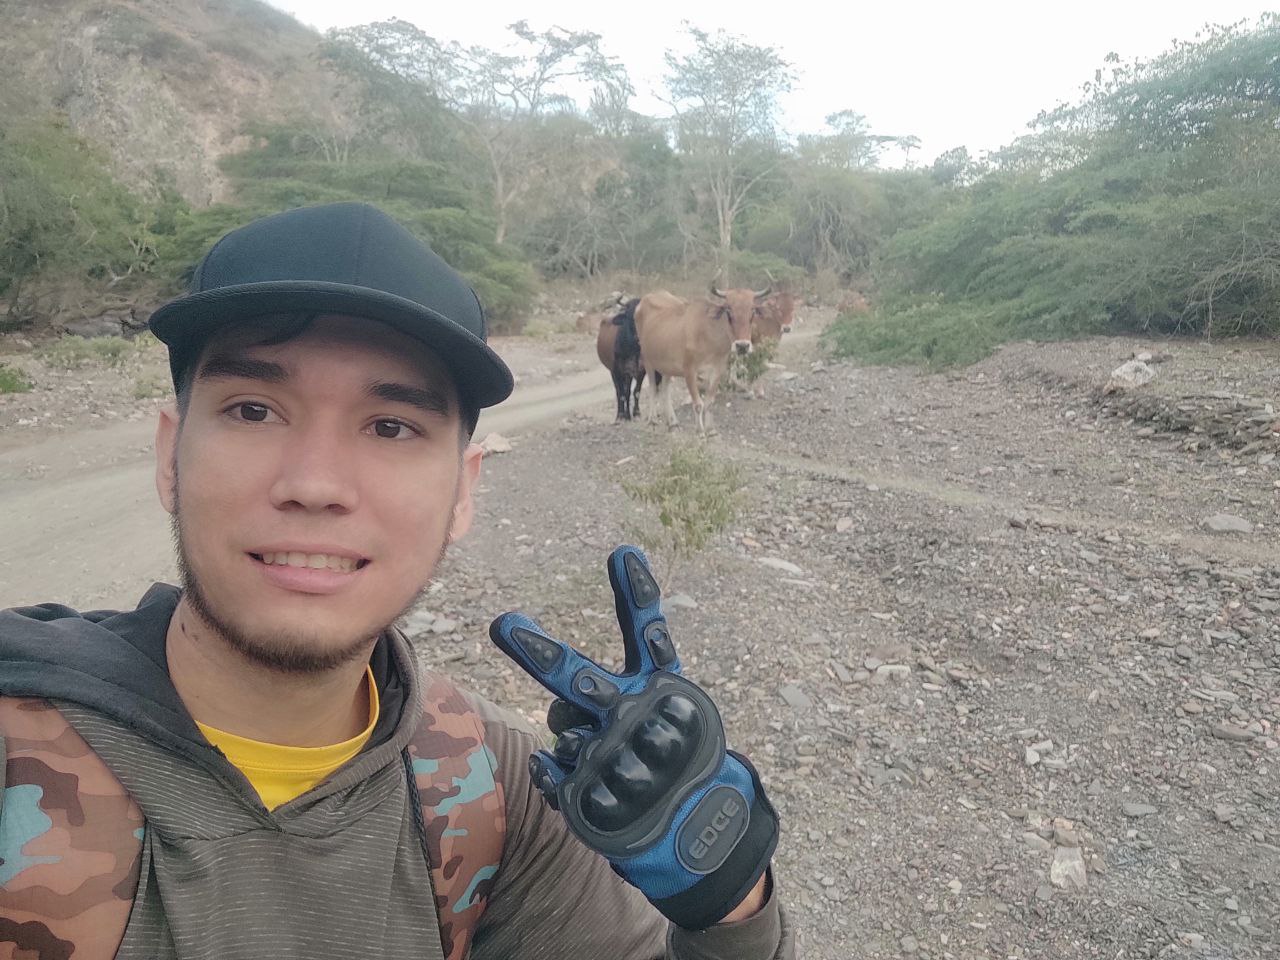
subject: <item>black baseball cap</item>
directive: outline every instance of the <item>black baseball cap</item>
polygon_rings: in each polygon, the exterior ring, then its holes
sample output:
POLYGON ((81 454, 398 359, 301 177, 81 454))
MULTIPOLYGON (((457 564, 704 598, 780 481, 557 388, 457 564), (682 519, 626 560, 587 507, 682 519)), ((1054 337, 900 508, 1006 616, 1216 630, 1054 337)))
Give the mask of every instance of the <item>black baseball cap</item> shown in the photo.
POLYGON ((196 266, 188 293, 160 307, 150 318, 150 329, 168 348, 174 386, 180 389, 208 336, 231 324, 261 316, 304 313, 333 313, 376 320, 429 346, 451 372, 463 406, 473 411, 502 402, 513 391, 512 373, 486 342, 487 332, 483 308, 471 286, 423 242, 378 208, 363 203, 340 203, 294 209, 256 220, 223 236, 196 266))

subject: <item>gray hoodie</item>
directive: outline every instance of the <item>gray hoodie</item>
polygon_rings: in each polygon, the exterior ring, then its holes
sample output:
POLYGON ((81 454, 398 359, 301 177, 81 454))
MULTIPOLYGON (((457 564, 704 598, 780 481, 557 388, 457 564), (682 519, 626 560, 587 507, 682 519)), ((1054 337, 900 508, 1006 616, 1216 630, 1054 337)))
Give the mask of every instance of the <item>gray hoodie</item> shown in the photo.
MULTIPOLYGON (((383 710, 366 749, 322 783, 277 809, 268 812, 244 776, 201 736, 168 678, 164 634, 180 595, 174 587, 156 585, 134 611, 78 613, 55 604, 0 612, 0 698, 9 705, 48 702, 114 776, 141 815, 136 886, 118 880, 110 894, 129 901, 116 958, 235 960, 261 957, 516 960, 553 958, 782 960, 794 956, 794 943, 775 897, 752 919, 696 933, 673 927, 599 858, 576 840, 528 781, 527 758, 540 743, 519 718, 436 677, 419 679, 408 643, 394 631, 381 638, 371 660, 383 710), (440 764, 413 759, 423 742, 459 740, 452 728, 421 729, 443 698, 462 704, 483 741, 474 778, 488 788, 496 818, 447 821, 440 811, 466 801, 471 776, 442 783, 440 807, 424 806, 440 764), (461 897, 444 890, 459 860, 440 857, 441 836, 477 828, 495 831, 496 864, 475 873, 461 897), (471 907, 465 930, 455 913, 471 907)), ((68 904, 30 878, 81 866, 31 856, 40 846, 15 789, 0 810, 0 944, 50 944, 33 955, 53 960, 56 941, 74 947, 74 960, 113 956, 99 945, 61 940, 51 931, 68 904), (34 917, 48 917, 47 938, 32 937, 34 917)), ((6 786, 29 784, 36 769, 41 746, 8 730, 17 714, 0 708, 0 754, 5 754, 6 786)), ((38 816, 52 823, 77 804, 53 803, 52 783, 38 784, 38 816)), ((83 819, 97 809, 83 786, 77 799, 83 819)))

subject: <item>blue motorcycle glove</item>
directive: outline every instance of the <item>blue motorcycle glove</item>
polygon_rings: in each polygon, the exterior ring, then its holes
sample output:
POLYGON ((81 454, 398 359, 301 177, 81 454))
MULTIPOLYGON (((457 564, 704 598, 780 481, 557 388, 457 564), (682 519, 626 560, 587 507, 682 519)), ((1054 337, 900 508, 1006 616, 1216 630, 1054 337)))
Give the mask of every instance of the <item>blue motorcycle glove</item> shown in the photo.
POLYGON ((715 705, 701 688, 684 678, 660 604, 660 591, 639 548, 624 545, 612 553, 607 564, 625 651, 625 671, 615 674, 546 634, 537 623, 520 613, 506 613, 492 622, 489 633, 494 643, 558 698, 549 712, 549 722, 558 738, 552 751, 541 750, 530 757, 530 778, 581 841, 604 856, 623 879, 640 890, 659 911, 680 927, 699 931, 721 920, 747 896, 767 867, 778 840, 778 819, 750 762, 726 748, 723 725, 715 705))

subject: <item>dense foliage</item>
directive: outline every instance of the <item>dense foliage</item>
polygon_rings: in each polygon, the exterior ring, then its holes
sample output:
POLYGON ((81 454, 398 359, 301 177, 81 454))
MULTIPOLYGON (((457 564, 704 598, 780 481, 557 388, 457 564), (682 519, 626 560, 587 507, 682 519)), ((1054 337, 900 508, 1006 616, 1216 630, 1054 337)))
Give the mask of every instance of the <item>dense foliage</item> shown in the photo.
MULTIPOLYGON (((107 156, 55 112, 32 112, 12 90, 0 100, 0 324, 12 328, 37 320, 157 299, 175 291, 212 238, 255 216, 303 204, 351 198, 378 203, 410 226, 474 282, 499 329, 518 329, 540 282, 616 273, 799 288, 835 298, 852 286, 869 293, 876 308, 833 327, 831 345, 871 360, 946 364, 970 361, 1008 338, 1142 330, 1204 334, 1276 331, 1280 268, 1280 22, 1272 18, 1213 30, 1148 62, 1124 64, 1113 56, 1075 102, 1041 114, 1029 135, 980 160, 957 147, 927 166, 880 167, 886 148, 915 149, 916 138, 880 136, 851 109, 831 115, 826 130, 790 140, 780 128, 777 97, 793 81, 792 69, 775 49, 692 28, 682 48, 667 52, 669 117, 648 117, 632 110, 630 80, 594 34, 513 24, 509 49, 463 48, 401 21, 367 24, 314 38, 309 61, 318 79, 287 125, 267 121, 243 130, 244 147, 220 160, 232 200, 206 207, 180 197, 158 157, 150 182, 124 187, 107 156)), ((217 55, 256 61, 288 21, 254 0, 225 0, 207 11, 239 27, 219 27, 217 55)), ((176 39, 142 7, 109 16, 99 38, 123 57, 190 58, 191 37, 176 39)), ((300 36, 294 30, 288 55, 298 64, 300 36)))
POLYGON ((979 177, 940 205, 926 222, 892 235, 879 254, 880 306, 871 318, 845 322, 831 333, 838 349, 876 360, 945 364, 973 360, 1001 341, 1017 337, 1048 338, 1118 331, 1212 335, 1280 332, 1280 21, 1269 16, 1256 26, 1220 27, 1191 43, 1180 43, 1154 61, 1123 65, 1112 58, 1107 77, 1100 72, 1080 101, 1040 115, 1034 133, 996 154, 979 177))

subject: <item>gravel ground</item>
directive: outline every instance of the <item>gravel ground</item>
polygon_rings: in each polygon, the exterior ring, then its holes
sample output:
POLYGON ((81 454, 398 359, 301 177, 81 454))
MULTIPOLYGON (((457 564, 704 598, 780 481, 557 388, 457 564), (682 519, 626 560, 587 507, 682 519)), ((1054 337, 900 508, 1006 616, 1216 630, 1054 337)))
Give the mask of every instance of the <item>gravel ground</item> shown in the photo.
MULTIPOLYGON (((1111 368, 1151 344, 1110 340, 1047 346, 1017 345, 962 373, 935 376, 822 361, 813 340, 788 343, 764 400, 735 399, 707 449, 741 467, 746 480, 742 515, 695 561, 661 568, 665 588, 688 599, 669 615, 688 673, 711 689, 725 715, 733 745, 754 757, 785 820, 777 871, 808 957, 1271 957, 1280 933, 1280 749, 1280 551, 1280 471, 1269 450, 1195 432, 1230 407, 1246 422, 1280 397, 1280 351, 1273 345, 1164 345, 1156 382, 1142 389, 1174 409, 1190 396, 1213 401, 1184 428, 1166 429, 1116 413, 1123 399, 1100 394, 1111 368), (1214 533, 1202 521, 1217 514, 1247 522, 1249 532, 1214 533)), ((620 487, 693 435, 639 424, 613 426, 602 409, 516 440, 515 451, 488 461, 480 529, 455 549, 430 600, 412 621, 423 658, 540 721, 545 699, 538 687, 489 652, 484 629, 495 612, 519 606, 606 663, 618 656, 603 560, 647 515, 620 487)))
MULTIPOLYGON (((723 710, 732 744, 755 760, 785 821, 775 866, 807 958, 892 957, 1275 957, 1280 936, 1280 548, 1280 345, 1103 341, 1009 346, 978 366, 939 376, 825 360, 814 337, 786 338, 764 400, 734 397, 705 449, 742 470, 742 512, 694 561, 654 556, 667 596, 681 595, 669 616, 687 674, 707 686, 723 710), (1102 394, 1110 370, 1145 350, 1157 378, 1132 394, 1102 394)), ((604 565, 608 551, 653 520, 621 487, 665 461, 673 444, 700 442, 690 429, 612 424, 613 402, 513 437, 514 450, 486 461, 477 528, 452 551, 424 604, 407 619, 422 659, 541 723, 546 696, 490 649, 486 627, 493 615, 518 606, 607 664, 620 657, 604 565)), ((4 358, 36 379, 36 392, 0 398, 0 448, 101 421, 149 417, 160 400, 134 397, 139 380, 164 374, 162 354, 145 353, 118 369, 55 370, 12 342, 4 358)), ((523 383, 548 382, 596 363, 588 336, 497 342, 523 383)))

